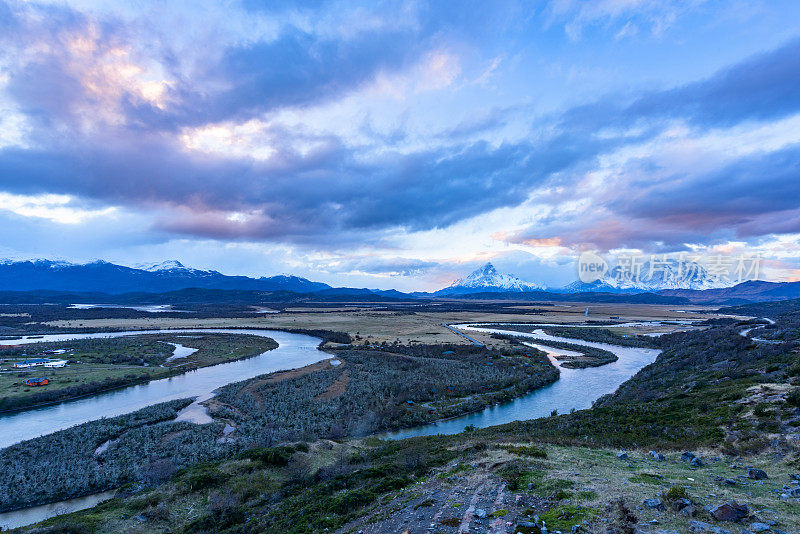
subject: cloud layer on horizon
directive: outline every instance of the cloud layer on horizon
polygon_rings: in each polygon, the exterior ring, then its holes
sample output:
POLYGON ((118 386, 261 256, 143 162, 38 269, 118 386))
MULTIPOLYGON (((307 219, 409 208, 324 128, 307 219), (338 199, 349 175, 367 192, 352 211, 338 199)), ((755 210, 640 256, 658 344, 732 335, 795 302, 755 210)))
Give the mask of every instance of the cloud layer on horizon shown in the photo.
MULTIPOLYGON (((700 77, 685 79, 665 67, 663 77, 680 83, 611 80, 594 92, 569 99, 535 79, 560 71, 535 52, 552 51, 554 61, 567 61, 593 38, 614 50, 628 39, 659 43, 669 31, 695 33, 684 3, 664 4, 657 9, 635 2, 623 6, 609 0, 588 9, 582 3, 554 2, 539 10, 516 2, 453 13, 434 4, 389 2, 376 6, 324 1, 296 10, 290 2, 261 9, 255 2, 232 6, 229 22, 208 25, 202 13, 174 13, 162 23, 151 23, 155 4, 133 11, 27 3, 0 3, 0 111, 0 193, 12 196, 15 217, 39 217, 25 206, 42 198, 67 199, 47 225, 74 224, 92 217, 129 217, 142 221, 142 235, 130 238, 135 245, 181 240, 284 247, 286 265, 327 261, 345 273, 411 277, 446 271, 470 258, 524 251, 551 257, 589 248, 670 251, 742 241, 758 247, 778 236, 800 234, 800 38, 790 33, 766 51, 753 39, 750 53, 720 63, 700 77), (474 243, 436 255, 422 241, 448 234, 474 243), (191 43, 191 30, 204 27, 203 41, 191 43), (487 247, 488 234, 505 236, 487 247), (534 83, 527 91, 514 87, 522 81, 534 83), (498 225, 486 233, 481 220, 498 225), (187 31, 170 25, 185 20, 187 31), (526 74, 532 64, 542 70, 526 74)), ((204 3, 211 17, 219 5, 204 3)))

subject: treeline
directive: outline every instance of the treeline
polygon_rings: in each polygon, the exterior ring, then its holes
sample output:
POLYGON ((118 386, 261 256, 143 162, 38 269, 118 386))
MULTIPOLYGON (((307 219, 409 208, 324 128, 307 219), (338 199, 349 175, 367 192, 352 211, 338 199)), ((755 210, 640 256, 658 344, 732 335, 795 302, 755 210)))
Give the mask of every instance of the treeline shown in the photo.
POLYGON ((651 336, 639 335, 626 336, 615 332, 609 329, 601 328, 563 327, 543 327, 542 329, 549 335, 583 340, 587 341, 627 347, 646 348, 660 348, 659 338, 651 336))
POLYGON ((782 341, 795 341, 800 340, 800 298, 782 301, 758 303, 722 308, 718 311, 722 313, 754 316, 758 318, 747 323, 751 324, 764 324, 765 326, 753 331, 751 335, 771 340, 782 341), (762 318, 769 318, 775 321, 775 324, 770 324, 762 318))
POLYGON ((191 398, 154 405, 127 415, 91 422, 0 449, 0 512, 94 493, 118 487, 131 482, 150 484, 163 482, 179 468, 214 458, 220 458, 229 452, 231 446, 216 443, 216 437, 221 431, 222 424, 201 425, 171 421, 181 409, 191 403, 191 398), (103 454, 94 454, 98 447, 109 440, 115 440, 103 454))
POLYGON ((69 353, 57 356, 73 361, 80 360, 85 363, 95 363, 137 365, 158 365, 164 362, 173 352, 173 347, 158 341, 172 339, 163 335, 138 335, 112 338, 79 339, 59 342, 44 342, 6 347, 0 348, 0 358, 18 358, 24 355, 33 356, 48 350, 63 349, 72 349, 69 353))
POLYGON ((273 443, 323 437, 339 438, 348 435, 365 435, 373 432, 422 424, 440 418, 476 410, 493 403, 509 399, 556 380, 559 373, 546 361, 531 361, 515 358, 496 360, 482 356, 473 359, 416 357, 371 350, 340 350, 335 354, 346 363, 342 366, 254 388, 251 381, 228 385, 219 390, 217 398, 223 405, 213 408, 214 416, 236 420, 239 437, 255 445, 269 445, 273 443), (346 373, 347 379, 343 389, 330 397, 325 395, 337 381, 343 381, 346 373))
POLYGON ((760 344, 739 335, 739 328, 717 327, 702 331, 677 333, 663 336, 663 351, 654 362, 641 370, 614 393, 597 401, 592 409, 555 417, 511 424, 483 431, 495 435, 524 435, 531 439, 567 444, 594 446, 688 448, 702 446, 721 446, 729 454, 744 454, 758 451, 769 443, 766 432, 789 432, 798 423, 797 408, 787 402, 769 407, 755 423, 743 420, 742 415, 747 405, 736 402, 746 396, 750 387, 760 384, 794 384, 794 392, 800 392, 797 387, 800 368, 796 353, 800 344, 793 342, 778 344, 760 344))
MULTIPOLYGON (((491 338, 506 340, 515 343, 529 342, 544 346, 578 352, 582 356, 572 356, 562 355, 555 357, 560 361, 565 362, 561 364, 563 367, 576 369, 580 368, 597 367, 617 361, 618 357, 613 353, 607 350, 588 346, 557 341, 543 340, 529 338, 525 338, 511 334, 504 334, 492 333, 491 338)), ((532 347, 531 350, 537 350, 532 347)))
POLYGON ((779 316, 796 313, 800 312, 800 299, 785 300, 772 302, 755 303, 724 307, 720 308, 718 312, 723 314, 753 316, 756 317, 769 317, 774 319, 779 316))
POLYGON ((6 396, 0 398, 0 413, 4 412, 21 410, 39 405, 60 402, 85 396, 92 395, 118 388, 148 381, 152 377, 148 372, 137 373, 131 373, 121 377, 108 377, 102 380, 82 383, 63 387, 59 389, 45 389, 23 396, 6 396))
POLYGON ((355 345, 352 349, 375 350, 422 358, 464 359, 487 358, 499 359, 505 357, 521 356, 536 353, 538 349, 530 348, 523 350, 517 348, 511 349, 490 349, 484 346, 478 346, 470 344, 443 343, 435 344, 427 344, 419 343, 403 344, 397 341, 391 342, 382 342, 378 344, 371 344, 365 340, 361 346, 355 345))
POLYGON ((395 351, 348 349, 334 351, 344 365, 269 384, 262 377, 222 387, 212 410, 215 416, 235 423, 237 440, 232 443, 217 442, 222 433, 223 423, 203 425, 170 421, 189 401, 176 401, 150 407, 129 415, 92 422, 0 450, 0 480, 5 481, 0 494, 0 511, 83 495, 132 483, 153 484, 166 479, 180 468, 231 455, 249 448, 326 437, 335 439, 430 422, 434 420, 473 411, 517 396, 557 380, 558 374, 543 354, 532 350, 508 357, 467 346, 429 346, 395 348, 395 351), (108 440, 114 440, 103 453, 95 456, 95 449, 108 440), (401 350, 435 357, 404 355, 401 350), (338 381, 339 389, 329 390, 338 381))
POLYGON ((327 342, 341 344, 349 344, 353 342, 351 336, 345 332, 320 329, 285 328, 280 328, 281 331, 298 334, 302 334, 322 339, 323 344, 327 342))
POLYGON ((217 362, 257 355, 277 347, 277 343, 270 338, 245 334, 227 333, 222 334, 185 331, 177 333, 160 333, 113 337, 69 340, 57 342, 44 342, 4 347, 0 348, 0 358, 18 358, 24 355, 33 356, 52 349, 70 349, 69 353, 57 356, 75 362, 88 363, 151 366, 163 365, 173 353, 174 347, 168 343, 182 344, 198 349, 191 359, 206 362, 217 362))
MULTIPOLYGON (((80 363, 140 366, 141 370, 134 369, 123 376, 111 377, 76 384, 64 385, 58 383, 59 370, 48 370, 51 383, 48 387, 23 395, 8 395, 0 398, 0 412, 20 410, 48 403, 59 402, 183 373, 201 367, 256 356, 279 346, 272 338, 242 334, 150 334, 109 338, 99 338, 30 344, 0 349, 0 358, 9 358, 37 354, 49 349, 69 348, 73 351, 57 357, 67 358, 72 363, 80 363), (174 368, 163 368, 173 351, 173 346, 167 343, 179 343, 200 349, 189 358, 174 361, 181 366, 174 368)), ((33 373, 41 373, 41 368, 32 368, 33 373)))
POLYGON ((657 337, 638 335, 627 336, 619 334, 607 328, 542 326, 538 325, 508 324, 498 324, 493 326, 504 330, 530 333, 536 330, 541 330, 549 335, 620 346, 646 348, 659 348, 660 344, 657 337))
POLYGON ((617 355, 608 350, 582 345, 558 341, 542 340, 541 344, 549 347, 567 350, 581 353, 584 356, 557 356, 558 361, 563 361, 562 366, 569 368, 578 369, 592 367, 599 367, 618 360, 617 355))

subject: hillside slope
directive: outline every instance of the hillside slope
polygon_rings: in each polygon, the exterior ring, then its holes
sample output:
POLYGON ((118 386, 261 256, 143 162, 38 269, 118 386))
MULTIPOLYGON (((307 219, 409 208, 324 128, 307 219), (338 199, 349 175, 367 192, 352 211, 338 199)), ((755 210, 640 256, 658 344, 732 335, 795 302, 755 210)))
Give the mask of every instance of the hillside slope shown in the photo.
POLYGON ((557 530, 597 534, 748 531, 795 532, 800 528, 800 452, 800 362, 797 338, 798 307, 792 306, 774 318, 773 335, 792 340, 777 344, 761 343, 739 333, 749 325, 729 319, 704 331, 663 336, 663 354, 592 409, 459 434, 388 442, 371 439, 252 450, 234 458, 187 470, 168 480, 73 516, 53 519, 42 532, 59 532, 66 527, 118 533, 145 523, 149 528, 199 532, 427 532, 541 533, 544 522, 550 533, 557 530))

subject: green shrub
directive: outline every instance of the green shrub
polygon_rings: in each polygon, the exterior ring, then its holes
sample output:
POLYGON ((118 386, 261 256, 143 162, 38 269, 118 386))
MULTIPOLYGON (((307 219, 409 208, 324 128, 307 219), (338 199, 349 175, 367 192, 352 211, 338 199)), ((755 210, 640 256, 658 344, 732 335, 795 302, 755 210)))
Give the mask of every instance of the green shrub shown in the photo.
POLYGON ((508 489, 512 491, 516 491, 520 489, 526 481, 534 472, 525 462, 514 461, 516 462, 510 462, 498 470, 497 474, 507 482, 508 489))
POLYGON ((511 454, 515 454, 519 456, 524 456, 536 458, 547 458, 547 454, 545 450, 534 446, 517 446, 505 445, 500 447, 511 454))
POLYGON ((683 498, 688 498, 688 494, 685 486, 676 486, 674 485, 669 488, 665 494, 665 498, 669 500, 675 500, 683 498))
POLYGON ((295 448, 286 446, 280 447, 250 449, 240 454, 241 457, 261 462, 265 466, 283 467, 287 465, 295 452, 295 448))
POLYGON ((222 484, 230 478, 230 475, 219 471, 217 466, 211 465, 206 466, 202 466, 189 470, 186 474, 186 480, 189 487, 190 491, 197 491, 206 488, 222 484))
POLYGON ((558 506, 547 511, 539 516, 545 523, 549 531, 554 531, 559 530, 569 532, 573 526, 581 523, 596 513, 594 509, 577 506, 567 504, 558 506))

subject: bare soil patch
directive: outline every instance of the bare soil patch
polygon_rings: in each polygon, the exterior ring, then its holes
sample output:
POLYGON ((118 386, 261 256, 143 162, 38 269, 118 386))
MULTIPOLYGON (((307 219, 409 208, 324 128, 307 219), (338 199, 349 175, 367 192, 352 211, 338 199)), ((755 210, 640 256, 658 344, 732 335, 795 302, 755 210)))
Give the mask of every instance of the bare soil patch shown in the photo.
POLYGON ((343 394, 346 390, 349 380, 349 373, 346 368, 339 377, 328 388, 324 393, 315 397, 318 400, 325 400, 337 397, 343 394))

